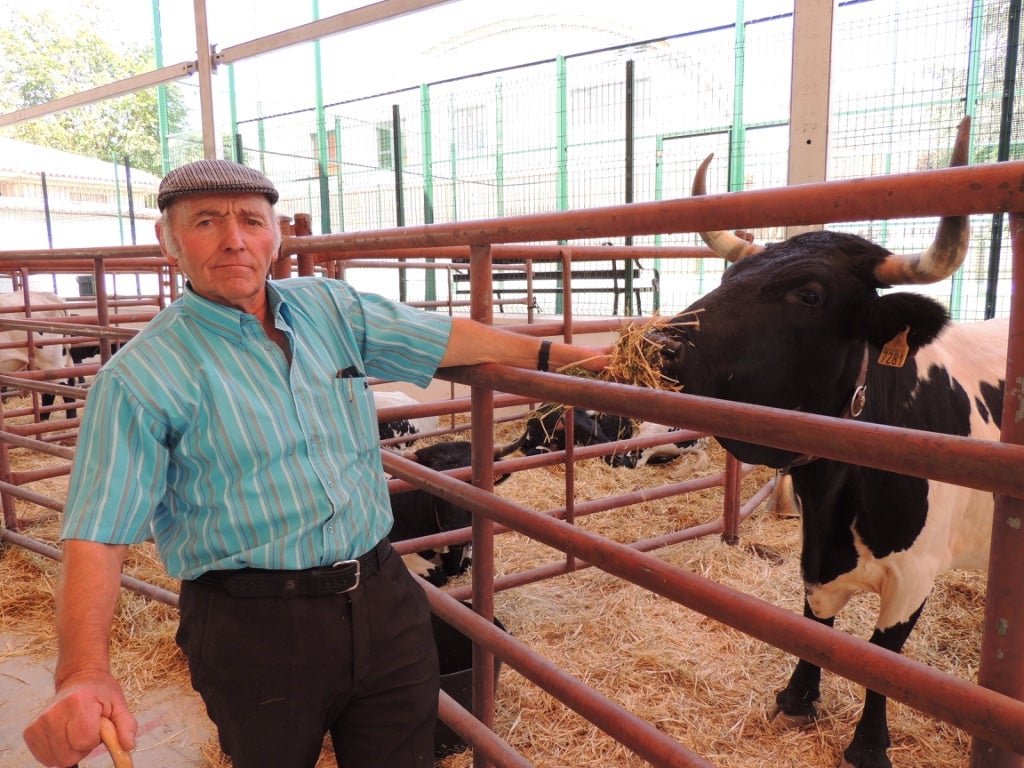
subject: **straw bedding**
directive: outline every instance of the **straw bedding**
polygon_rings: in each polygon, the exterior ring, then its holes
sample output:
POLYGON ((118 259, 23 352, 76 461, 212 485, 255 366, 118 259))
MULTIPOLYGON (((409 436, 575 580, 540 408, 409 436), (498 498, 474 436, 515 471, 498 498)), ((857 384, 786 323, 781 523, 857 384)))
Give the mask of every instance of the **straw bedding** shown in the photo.
MULTIPOLYGON (((777 731, 770 722, 776 690, 783 686, 795 660, 782 653, 725 626, 590 568, 577 573, 497 594, 496 614, 515 637, 718 766, 835 767, 859 716, 862 690, 826 671, 818 721, 801 729, 777 731)), ((717 537, 676 545, 655 554, 674 564, 799 613, 802 590, 798 569, 799 539, 797 520, 776 519, 760 510, 741 526, 741 544, 728 546, 717 537)), ((545 768, 647 765, 504 665, 498 690, 495 731, 535 764, 545 768)), ((905 650, 908 656, 968 680, 976 679, 985 583, 982 573, 960 572, 942 578, 905 650)), ((142 691, 161 686, 189 690, 186 666, 173 641, 176 611, 125 592, 117 615, 112 661, 131 701, 138 701, 142 691)), ((0 631, 17 633, 29 640, 16 652, 53 658, 52 602, 57 564, 15 546, 0 549, 0 631)), ((721 512, 721 492, 711 490, 579 519, 580 527, 626 543, 716 518, 721 512)), ((890 701, 891 755, 896 766, 954 767, 968 763, 969 736, 890 701)), ((577 466, 577 497, 592 498, 717 471, 723 453, 714 445, 709 461, 687 455, 668 465, 634 470, 609 467, 598 459, 577 466)), ((565 485, 562 467, 550 467, 517 474, 497 489, 499 493, 540 511, 560 504, 565 485)), ((509 573, 560 559, 560 554, 513 533, 496 539, 497 573, 509 573)), ((838 618, 837 627, 865 638, 870 632, 878 600, 869 595, 856 598, 838 618)), ((126 572, 173 590, 177 586, 163 575, 150 545, 133 548, 126 572)), ((19 513, 31 520, 24 533, 52 543, 58 537, 55 514, 19 502, 19 513)), ((206 744, 203 764, 208 768, 230 766, 215 744, 206 744)), ((33 490, 63 499, 63 480, 33 483, 33 490)), ((473 764, 469 750, 444 759, 443 768, 465 768, 473 764)), ((32 467, 51 460, 12 450, 12 460, 32 467)), ((743 482, 745 497, 769 477, 761 469, 743 482)), ((335 767, 334 757, 326 749, 319 768, 335 767)), ((521 425, 511 424, 500 439, 513 437, 521 425)))

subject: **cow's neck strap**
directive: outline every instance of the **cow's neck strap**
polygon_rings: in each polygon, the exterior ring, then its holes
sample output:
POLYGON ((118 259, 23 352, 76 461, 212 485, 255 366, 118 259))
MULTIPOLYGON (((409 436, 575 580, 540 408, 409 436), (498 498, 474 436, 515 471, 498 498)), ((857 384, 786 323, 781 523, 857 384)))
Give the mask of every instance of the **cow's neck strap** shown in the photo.
MULTIPOLYGON (((865 349, 853 392, 840 414, 840 418, 849 419, 857 419, 861 414, 865 405, 867 388, 866 379, 869 360, 867 345, 865 349)), ((787 465, 786 469, 805 465, 818 459, 818 455, 802 454, 787 465)))

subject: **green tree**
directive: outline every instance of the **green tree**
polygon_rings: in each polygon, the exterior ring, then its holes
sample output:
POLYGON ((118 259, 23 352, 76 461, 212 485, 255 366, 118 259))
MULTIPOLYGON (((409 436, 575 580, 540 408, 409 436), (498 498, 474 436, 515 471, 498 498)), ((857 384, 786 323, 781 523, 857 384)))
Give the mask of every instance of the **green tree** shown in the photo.
MULTIPOLYGON (((93 30, 94 24, 81 15, 89 9, 86 3, 77 13, 63 14, 58 18, 48 12, 34 13, 14 12, 11 23, 0 30, 0 112, 11 112, 121 80, 154 68, 153 47, 126 45, 116 47, 93 30)), ((115 152, 121 162, 126 155, 133 166, 162 176, 157 87, 86 105, 35 120, 15 124, 9 130, 9 135, 20 140, 110 161, 115 152)), ((180 131, 187 122, 187 111, 177 85, 168 85, 166 98, 168 129, 172 134, 180 131)))

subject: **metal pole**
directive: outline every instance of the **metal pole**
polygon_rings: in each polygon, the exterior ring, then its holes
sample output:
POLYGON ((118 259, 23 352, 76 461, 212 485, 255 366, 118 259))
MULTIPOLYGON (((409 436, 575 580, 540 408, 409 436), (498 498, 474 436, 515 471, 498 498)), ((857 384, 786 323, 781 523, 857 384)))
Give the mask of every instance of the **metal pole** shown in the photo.
MULTIPOLYGON (((625 197, 624 202, 628 204, 634 202, 634 175, 635 105, 635 62, 631 59, 626 62, 625 89, 625 197)), ((624 303, 624 315, 628 317, 633 315, 633 275, 634 261, 627 258, 625 262, 624 303)), ((633 245, 633 236, 629 235, 624 240, 626 245, 633 245)))
MULTIPOLYGON (((170 164, 168 140, 167 89, 166 84, 160 84, 157 88, 158 114, 162 167, 164 175, 171 169, 170 164)), ((160 0, 152 0, 152 4, 154 51, 154 62, 157 69, 163 68, 162 25, 160 11, 160 0)))
MULTIPOLYGON (((318 170, 320 202, 321 232, 328 233, 332 232, 331 225, 330 188, 329 181, 329 156, 323 93, 323 87, 321 45, 319 39, 313 42, 314 63, 318 161, 317 166, 318 170)), ((319 0, 313 0, 313 20, 319 20, 319 0)))
MULTIPOLYGON (((996 494, 993 524, 982 648, 978 679, 979 685, 1024 701, 1024 593, 1021 589, 1020 564, 1024 558, 1024 498, 996 494)), ((1011 298, 1010 319, 1010 337, 1007 361, 1007 373, 1001 432, 1002 442, 1024 445, 1024 393, 1019 385, 1010 384, 1024 379, 1024 296, 1016 290, 1011 298)), ((972 741, 971 764, 973 768, 1021 768, 1024 764, 1024 756, 976 738, 972 741)), ((1012 243, 1014 275, 1019 280, 1024 274, 1024 213, 1011 213, 1009 218, 1012 243)))
MULTIPOLYGON (((471 390, 471 430, 473 485, 493 493, 493 440, 494 392, 492 388, 473 386, 471 390)), ((494 619, 494 521, 475 514, 472 518, 472 543, 474 562, 471 577, 473 591, 472 608, 489 623, 494 619)), ((470 311, 473 319, 486 324, 493 323, 492 251, 490 244, 470 248, 470 311)), ((485 725, 493 731, 495 686, 493 653, 474 641, 472 652, 473 666, 473 714, 485 725)), ((474 753, 473 762, 474 768, 485 768, 490 762, 481 754, 474 753)))
MULTIPOLYGON (((557 210, 562 211, 568 210, 568 151, 567 76, 566 59, 559 55, 556 59, 556 100, 557 104, 556 117, 556 139, 557 155, 556 159, 557 175, 556 181, 557 187, 557 210)), ((562 292, 555 296, 555 313, 560 315, 563 311, 562 292)), ((560 240, 560 244, 565 244, 566 240, 560 240)), ((558 287, 563 287, 560 281, 558 287)))
MULTIPOLYGON (((423 175, 423 204, 424 208, 423 223, 430 224, 434 222, 434 186, 432 160, 432 129, 430 95, 430 90, 428 84, 422 84, 420 90, 422 171, 423 175)), ((436 285, 436 276, 434 270, 428 270, 425 276, 425 300, 434 302, 437 298, 436 285)), ((433 258, 427 261, 434 262, 433 258)))
POLYGON ((216 159, 217 153, 213 104, 212 73, 214 66, 214 57, 209 41, 205 0, 193 0, 194 8, 200 102, 200 111, 205 159, 216 159))
MULTIPOLYGON (((393 159, 395 186, 396 226, 405 227, 403 176, 401 121, 399 104, 394 104, 392 108, 392 129, 393 159)), ((399 269, 399 302, 407 302, 407 278, 405 269, 399 269)))
POLYGON ((495 90, 496 107, 495 124, 496 139, 495 160, 496 216, 500 217, 505 215, 504 182, 504 126, 505 122, 504 113, 503 82, 499 76, 496 81, 495 90))
POLYGON ((244 158, 242 152, 242 144, 240 135, 238 131, 237 106, 237 98, 234 65, 232 64, 227 66, 228 80, 229 103, 230 129, 231 135, 236 138, 233 149, 235 154, 233 159, 237 162, 245 164, 244 158))
POLYGON ((345 231, 344 203, 344 178, 342 162, 342 141, 341 118, 335 118, 335 125, 334 129, 335 141, 335 152, 338 207, 337 209, 338 227, 339 232, 345 231))
POLYGON ((48 190, 45 172, 41 172, 40 175, 43 198, 45 223, 46 225, 48 247, 53 249, 53 239, 51 214, 48 196, 48 190))
POLYGON ((733 119, 730 134, 729 163, 729 191, 741 191, 744 186, 745 164, 744 101, 745 71, 745 33, 744 0, 736 0, 736 11, 734 53, 733 119))
MULTIPOLYGON (((1013 110, 1017 62, 1017 49, 1021 26, 1021 0, 1011 0, 1008 13, 1006 50, 999 136, 997 154, 997 161, 1001 162, 1009 160, 1012 134, 1013 110)), ((1000 256, 1003 227, 1003 218, 1001 213, 994 213, 992 219, 988 273, 985 307, 985 318, 995 317, 1000 256)))
POLYGON ((136 224, 132 187, 130 163, 130 158, 126 155, 123 160, 125 172, 129 225, 132 245, 137 245, 136 224))

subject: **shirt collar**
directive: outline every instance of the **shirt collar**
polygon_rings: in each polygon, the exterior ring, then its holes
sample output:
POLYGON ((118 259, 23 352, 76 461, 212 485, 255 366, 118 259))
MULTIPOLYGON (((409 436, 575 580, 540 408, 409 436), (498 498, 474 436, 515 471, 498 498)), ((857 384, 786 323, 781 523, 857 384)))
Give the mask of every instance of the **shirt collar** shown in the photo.
MULTIPOLYGON (((243 338, 243 326, 248 322, 253 322, 253 316, 233 308, 208 300, 197 293, 187 282, 182 298, 182 303, 185 311, 199 322, 217 334, 231 341, 241 342, 243 338)), ((290 318, 290 312, 281 293, 269 280, 267 284, 269 310, 275 319, 281 318, 287 323, 290 318)))

